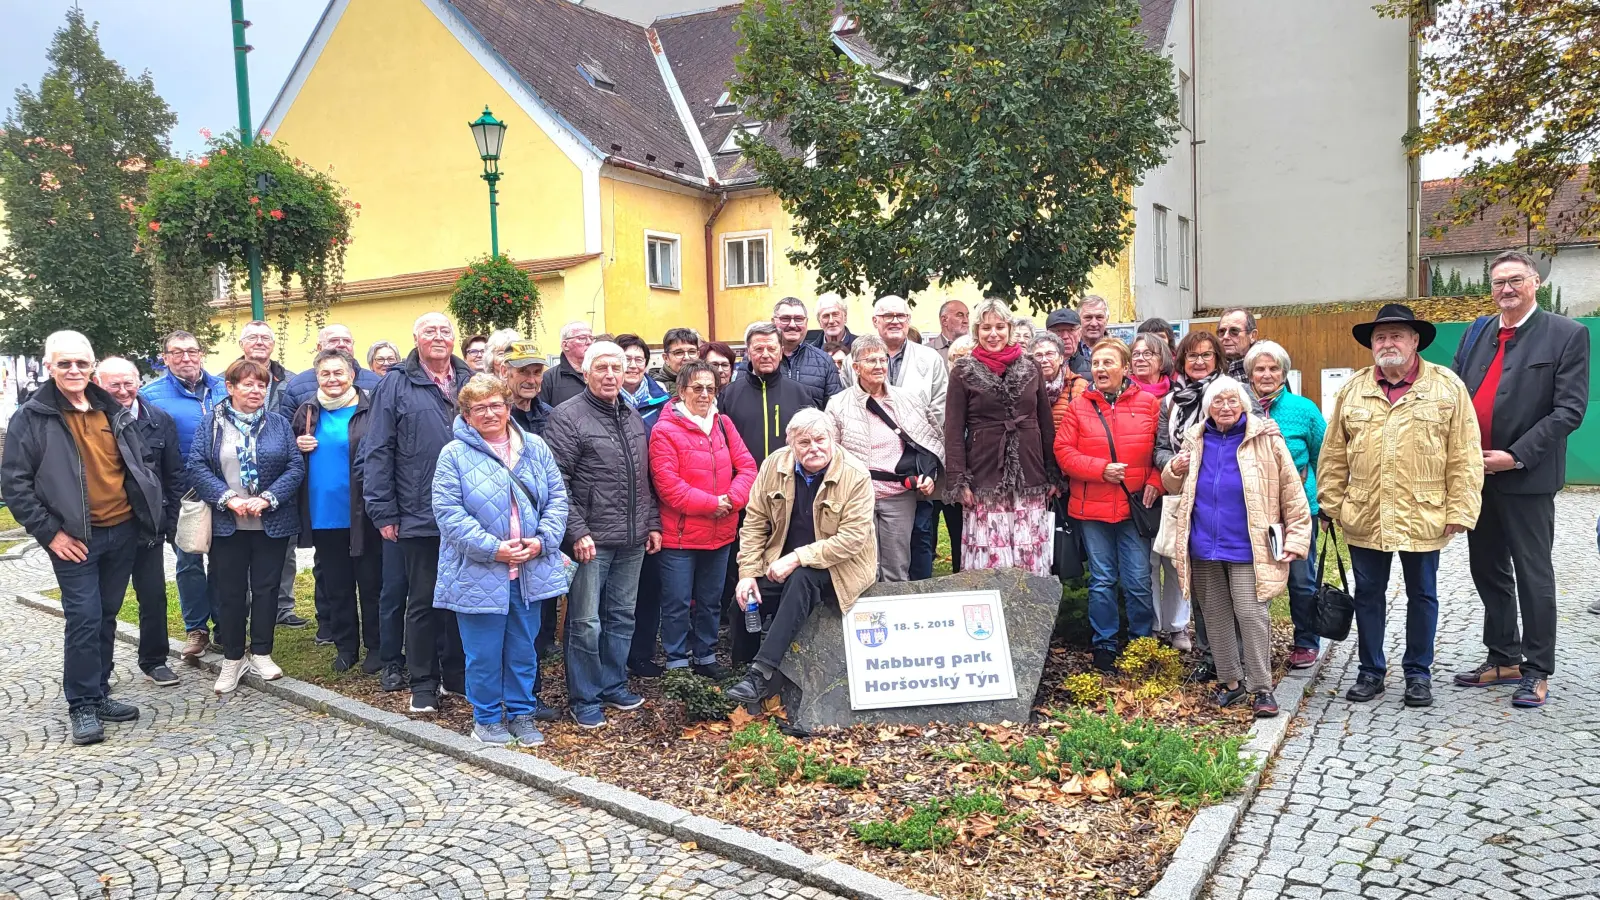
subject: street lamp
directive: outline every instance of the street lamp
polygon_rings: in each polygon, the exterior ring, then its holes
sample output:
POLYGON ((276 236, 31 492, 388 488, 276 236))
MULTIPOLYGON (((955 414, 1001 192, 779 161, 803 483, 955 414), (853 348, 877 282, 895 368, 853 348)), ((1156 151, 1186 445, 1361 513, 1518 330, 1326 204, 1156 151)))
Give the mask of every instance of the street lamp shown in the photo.
POLYGON ((482 177, 489 185, 492 255, 498 258, 497 204, 497 183, 501 176, 499 169, 499 159, 506 125, 495 118, 486 105, 482 115, 476 120, 469 123, 484 167, 482 177))

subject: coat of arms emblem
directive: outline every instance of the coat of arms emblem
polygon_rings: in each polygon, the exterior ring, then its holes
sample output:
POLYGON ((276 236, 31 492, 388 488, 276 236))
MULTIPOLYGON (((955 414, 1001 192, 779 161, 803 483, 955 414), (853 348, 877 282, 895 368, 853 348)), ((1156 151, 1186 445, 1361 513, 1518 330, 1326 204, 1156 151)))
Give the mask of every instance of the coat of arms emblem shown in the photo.
POLYGON ((976 640, 985 640, 992 636, 994 629, 993 609, 991 604, 971 604, 963 606, 963 618, 966 631, 970 637, 976 640))

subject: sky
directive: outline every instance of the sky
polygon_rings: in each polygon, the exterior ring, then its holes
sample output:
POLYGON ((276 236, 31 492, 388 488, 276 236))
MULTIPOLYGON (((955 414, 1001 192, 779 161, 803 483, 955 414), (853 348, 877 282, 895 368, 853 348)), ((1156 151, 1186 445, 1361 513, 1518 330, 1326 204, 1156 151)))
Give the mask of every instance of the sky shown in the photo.
MULTIPOLYGON (((99 22, 99 36, 106 53, 132 75, 149 70, 158 91, 179 117, 171 136, 173 150, 180 155, 203 151, 202 127, 218 133, 238 127, 238 113, 232 57, 231 17, 227 0, 0 0, 0 108, 8 112, 14 107, 14 90, 25 85, 35 90, 47 65, 45 53, 55 31, 62 26, 67 10, 78 4, 91 23, 99 22)), ((249 55, 252 114, 258 127, 319 19, 327 0, 245 0, 245 17, 253 23, 246 40, 255 48, 249 55)), ((1431 179, 1455 175, 1466 165, 1459 154, 1438 153, 1423 159, 1422 178, 1431 179)))

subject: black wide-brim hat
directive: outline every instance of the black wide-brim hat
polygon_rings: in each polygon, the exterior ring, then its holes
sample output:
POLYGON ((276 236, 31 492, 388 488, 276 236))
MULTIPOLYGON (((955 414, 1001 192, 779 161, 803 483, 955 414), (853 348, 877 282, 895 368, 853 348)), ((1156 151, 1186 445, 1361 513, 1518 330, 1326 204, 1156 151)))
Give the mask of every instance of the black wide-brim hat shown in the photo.
POLYGON ((1431 323, 1417 317, 1411 308, 1403 304, 1393 303, 1382 306, 1373 322, 1354 325, 1351 331, 1355 339, 1364 347, 1371 348, 1372 333, 1379 324, 1403 324, 1415 330, 1419 336, 1418 350, 1426 349, 1436 338, 1436 327, 1431 323))

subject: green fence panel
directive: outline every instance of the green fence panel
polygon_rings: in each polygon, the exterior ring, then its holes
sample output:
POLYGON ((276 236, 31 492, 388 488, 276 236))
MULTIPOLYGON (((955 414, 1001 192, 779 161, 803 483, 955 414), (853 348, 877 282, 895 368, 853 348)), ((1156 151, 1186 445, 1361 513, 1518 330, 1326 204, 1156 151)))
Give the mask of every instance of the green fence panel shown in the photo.
MULTIPOLYGON (((1590 404, 1583 423, 1568 440, 1567 479, 1569 484, 1600 485, 1600 368, 1595 365, 1596 358, 1600 356, 1600 317, 1583 317, 1575 320, 1585 325, 1589 332, 1591 357, 1590 376, 1590 404)), ((1448 366, 1452 363, 1455 351, 1471 323, 1465 322, 1450 322, 1437 324, 1438 336, 1433 344, 1421 354, 1432 363, 1448 366)))

